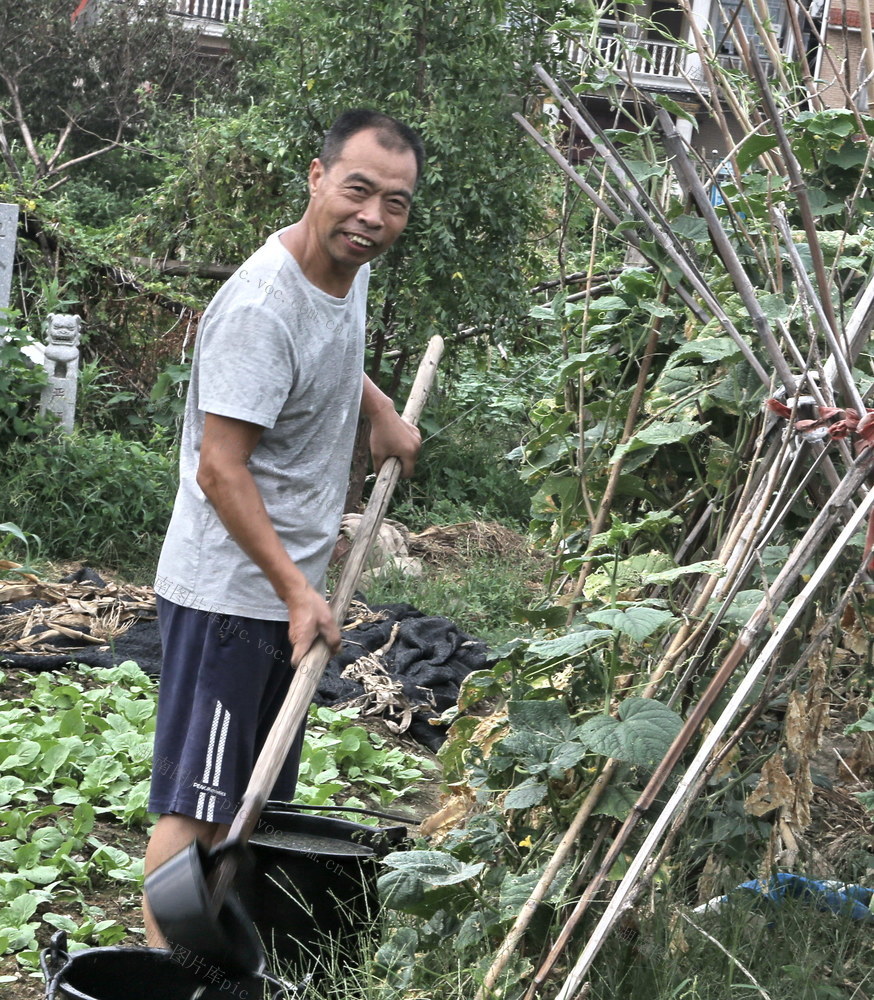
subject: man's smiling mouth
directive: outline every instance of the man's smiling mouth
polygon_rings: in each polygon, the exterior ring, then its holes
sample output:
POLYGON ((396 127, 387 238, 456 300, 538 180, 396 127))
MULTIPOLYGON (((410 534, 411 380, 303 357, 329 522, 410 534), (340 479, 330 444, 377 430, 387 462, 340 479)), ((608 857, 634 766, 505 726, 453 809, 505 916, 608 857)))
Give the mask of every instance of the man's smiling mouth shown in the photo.
POLYGON ((376 245, 374 241, 360 234, 355 233, 347 234, 347 239, 354 244, 363 248, 372 248, 376 245))

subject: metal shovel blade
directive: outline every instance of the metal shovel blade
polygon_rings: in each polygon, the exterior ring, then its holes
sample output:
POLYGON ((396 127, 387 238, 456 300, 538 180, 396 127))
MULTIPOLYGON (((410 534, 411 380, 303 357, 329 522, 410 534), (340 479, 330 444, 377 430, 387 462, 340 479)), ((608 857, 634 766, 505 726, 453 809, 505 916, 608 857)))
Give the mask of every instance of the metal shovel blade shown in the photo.
POLYGON ((173 950, 182 949, 189 953, 191 962, 201 959, 205 966, 214 966, 229 972, 263 972, 266 963, 263 947, 251 919, 233 891, 226 893, 217 912, 213 906, 207 883, 208 869, 215 859, 199 842, 195 842, 147 875, 145 882, 145 893, 156 922, 173 950))

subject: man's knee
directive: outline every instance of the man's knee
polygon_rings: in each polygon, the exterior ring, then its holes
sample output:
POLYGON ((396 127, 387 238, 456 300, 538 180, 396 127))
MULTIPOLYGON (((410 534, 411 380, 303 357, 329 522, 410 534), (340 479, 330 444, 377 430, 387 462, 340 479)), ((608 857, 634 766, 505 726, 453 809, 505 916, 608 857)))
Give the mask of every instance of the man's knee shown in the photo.
POLYGON ((224 840, 228 829, 228 825, 203 820, 177 813, 162 814, 155 825, 146 852, 145 869, 148 874, 169 859, 185 850, 193 841, 198 840, 207 848, 214 846, 224 840))

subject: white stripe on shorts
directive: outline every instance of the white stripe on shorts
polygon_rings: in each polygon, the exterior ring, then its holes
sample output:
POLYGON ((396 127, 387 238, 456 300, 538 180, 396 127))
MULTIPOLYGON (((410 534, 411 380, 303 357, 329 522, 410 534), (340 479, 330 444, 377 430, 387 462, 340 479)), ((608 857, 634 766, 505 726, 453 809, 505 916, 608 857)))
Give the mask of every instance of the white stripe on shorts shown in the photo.
MULTIPOLYGON (((203 783, 217 787, 220 781, 230 717, 230 711, 225 709, 221 702, 217 700, 211 726, 202 779, 203 783)), ((201 792, 198 797, 195 818, 214 822, 216 794, 201 792)))
POLYGON ((214 751, 216 734, 223 711, 223 707, 220 701, 217 701, 211 726, 208 746, 206 754, 204 770, 202 780, 205 784, 210 784, 213 765, 213 755, 214 751))

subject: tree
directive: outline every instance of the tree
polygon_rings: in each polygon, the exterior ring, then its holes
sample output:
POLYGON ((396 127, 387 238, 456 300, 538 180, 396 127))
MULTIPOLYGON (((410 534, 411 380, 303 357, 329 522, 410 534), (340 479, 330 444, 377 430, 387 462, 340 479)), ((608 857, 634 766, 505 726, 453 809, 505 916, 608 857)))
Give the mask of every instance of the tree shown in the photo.
POLYGON ((30 197, 52 191, 63 185, 75 170, 138 139, 145 123, 157 109, 175 104, 181 95, 194 95, 200 79, 210 74, 196 55, 197 37, 167 17, 165 0, 127 0, 91 5, 90 16, 73 19, 71 0, 7 0, 0 8, 0 156, 17 195, 30 197))
POLYGON ((548 55, 541 26, 550 22, 518 4, 511 14, 499 5, 468 4, 459 0, 376 0, 316 5, 300 0, 277 0, 254 10, 257 17, 231 34, 237 69, 236 114, 202 125, 184 167, 158 195, 161 223, 147 228, 146 240, 160 246, 160 255, 197 260, 238 261, 271 230, 294 216, 303 206, 306 170, 332 120, 345 108, 369 105, 394 115, 416 128, 425 140, 427 160, 408 230, 375 270, 371 287, 370 374, 394 393, 407 364, 433 332, 451 336, 460 326, 511 329, 528 310, 527 291, 538 269, 535 239, 541 225, 544 166, 512 120, 512 110, 522 110, 532 85, 531 59, 548 55))

